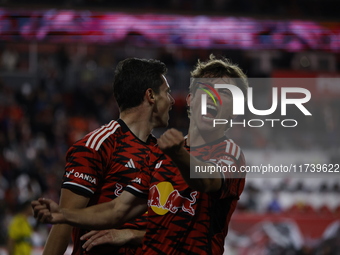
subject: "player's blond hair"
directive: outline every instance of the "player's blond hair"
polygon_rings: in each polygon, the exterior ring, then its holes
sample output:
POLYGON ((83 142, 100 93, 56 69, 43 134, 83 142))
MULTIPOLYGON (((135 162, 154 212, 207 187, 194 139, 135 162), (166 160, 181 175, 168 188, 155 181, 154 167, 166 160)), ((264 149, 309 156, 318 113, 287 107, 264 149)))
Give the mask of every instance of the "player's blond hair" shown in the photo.
MULTIPOLYGON (((193 71, 191 71, 191 78, 221 78, 226 76, 231 78, 235 78, 236 84, 242 91, 245 97, 247 96, 247 91, 248 85, 247 76, 237 64, 232 63, 229 59, 222 57, 218 59, 212 54, 210 54, 209 59, 203 62, 199 60, 198 61, 193 71)), ((195 89, 196 84, 190 84, 190 90, 193 94, 195 92, 196 88, 195 89)))

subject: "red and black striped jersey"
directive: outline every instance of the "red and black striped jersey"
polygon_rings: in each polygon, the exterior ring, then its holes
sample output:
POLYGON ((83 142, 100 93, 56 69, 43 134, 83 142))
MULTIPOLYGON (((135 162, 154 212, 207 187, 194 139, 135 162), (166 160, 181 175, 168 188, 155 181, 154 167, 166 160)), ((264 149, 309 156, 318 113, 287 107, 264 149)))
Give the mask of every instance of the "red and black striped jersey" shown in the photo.
MULTIPOLYGON (((140 140, 133 134, 122 120, 118 119, 117 121, 113 121, 90 133, 70 147, 67 153, 65 171, 62 182, 62 188, 68 189, 76 193, 90 198, 88 206, 109 201, 119 196, 130 180, 134 179, 140 170, 148 165, 150 156, 157 140, 151 134, 146 143, 140 140)), ((74 242, 73 255, 96 254, 135 254, 137 250, 124 247, 119 248, 112 246, 104 245, 87 252, 80 247, 84 244, 80 241, 80 237, 87 231, 79 228, 74 228, 72 237, 74 242)), ((143 216, 135 221, 126 224, 121 228, 146 229, 146 218, 143 216)))
POLYGON ((227 234, 229 221, 244 187, 245 181, 245 175, 239 171, 241 166, 245 165, 244 155, 239 147, 230 139, 224 137, 214 142, 203 146, 187 148, 193 156, 204 162, 212 162, 216 167, 233 169, 236 173, 221 171, 223 182, 221 189, 214 193, 199 192, 190 188, 181 176, 180 172, 171 159, 164 155, 159 158, 152 171, 146 169, 142 171, 136 179, 132 180, 125 190, 137 196, 148 198, 148 223, 145 237, 143 243, 143 254, 155 254, 197 254, 201 255, 210 254, 215 255, 224 253, 224 240, 227 234))

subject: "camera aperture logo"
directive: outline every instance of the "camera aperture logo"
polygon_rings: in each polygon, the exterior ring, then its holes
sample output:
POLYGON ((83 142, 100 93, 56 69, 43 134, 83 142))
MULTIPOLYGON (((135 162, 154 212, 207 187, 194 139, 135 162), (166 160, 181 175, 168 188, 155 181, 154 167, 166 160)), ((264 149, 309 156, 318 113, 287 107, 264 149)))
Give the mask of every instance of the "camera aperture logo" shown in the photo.
POLYGON ((208 94, 213 101, 215 105, 216 106, 217 106, 217 102, 215 98, 215 95, 220 105, 222 106, 223 103, 220 96, 216 90, 210 85, 205 83, 199 82, 197 83, 200 84, 201 84, 208 88, 209 89, 199 87, 199 89, 203 90, 206 94, 202 94, 202 105, 201 109, 202 115, 206 115, 207 113, 207 94, 208 94), (212 93, 209 91, 210 89, 212 92, 212 93))
MULTIPOLYGON (((245 114, 245 97, 241 89, 235 85, 229 84, 214 84, 213 86, 203 83, 202 84, 209 89, 199 88, 208 93, 201 95, 201 115, 207 115, 207 108, 212 106, 207 104, 207 94, 211 98, 217 107, 217 99, 221 107, 223 103, 217 91, 219 89, 228 89, 230 92, 233 99, 232 105, 233 107, 233 115, 238 116, 245 114)), ((287 116, 287 105, 294 105, 306 116, 310 116, 312 115, 303 104, 307 103, 311 99, 311 95, 310 91, 304 88, 296 87, 282 87, 280 92, 281 96, 280 100, 281 106, 281 116, 287 116), (288 93, 300 94, 305 97, 300 98, 289 98, 288 93)), ((223 124, 227 124, 231 127, 235 125, 239 125, 253 127, 261 127, 268 123, 272 127, 279 124, 283 127, 296 127, 299 122, 295 119, 282 119, 266 118, 264 119, 255 119, 236 121, 232 119, 213 119, 213 127, 223 124)), ((253 88, 249 86, 248 91, 247 104, 249 111, 255 115, 262 116, 267 116, 275 112, 278 106, 278 88, 274 87, 272 89, 272 104, 270 108, 263 110, 255 109, 253 102, 253 88)))

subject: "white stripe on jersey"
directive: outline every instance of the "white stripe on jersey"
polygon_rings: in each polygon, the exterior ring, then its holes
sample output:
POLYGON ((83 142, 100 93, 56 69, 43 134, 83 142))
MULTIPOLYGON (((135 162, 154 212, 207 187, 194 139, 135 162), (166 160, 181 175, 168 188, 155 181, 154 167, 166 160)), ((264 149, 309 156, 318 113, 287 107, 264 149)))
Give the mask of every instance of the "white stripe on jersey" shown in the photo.
POLYGON ((230 147, 230 143, 227 139, 226 142, 227 144, 225 152, 229 153, 230 147))
POLYGON ((128 187, 134 190, 139 193, 144 194, 143 192, 131 185, 127 185, 126 187, 128 187))
POLYGON ((101 145, 106 138, 110 135, 113 134, 120 125, 116 121, 112 121, 107 125, 103 126, 91 135, 89 139, 87 141, 85 146, 89 147, 92 149, 98 150, 101 145), (99 142, 97 142, 98 139, 105 134, 105 136, 101 138, 99 142))
POLYGON ((116 122, 113 120, 108 124, 104 125, 100 128, 96 129, 98 130, 93 131, 91 135, 87 141, 85 146, 88 147, 89 147, 89 145, 91 142, 94 136, 95 136, 104 129, 109 127, 116 122))
POLYGON ((235 155, 236 146, 233 142, 232 147, 232 149, 231 154, 234 155, 235 155))
POLYGON ((94 191, 93 191, 85 186, 81 185, 77 183, 69 182, 65 182, 62 184, 65 184, 77 186, 79 187, 87 190, 93 194, 94 194, 94 191))
POLYGON ((120 126, 121 125, 117 124, 112 131, 108 132, 98 143, 95 149, 96 151, 98 150, 105 139, 116 131, 116 129, 120 127, 120 126))
POLYGON ((238 159, 239 159, 241 151, 240 147, 235 144, 237 147, 237 152, 235 158, 238 159))
POLYGON ((134 164, 134 161, 130 158, 129 162, 127 163, 129 163, 129 167, 132 168, 136 168, 134 164))
POLYGON ((220 158, 219 162, 222 162, 228 165, 231 165, 235 162, 233 161, 227 160, 221 159, 220 158))
POLYGON ((230 154, 232 156, 236 158, 236 160, 238 160, 241 152, 241 150, 237 144, 235 144, 233 140, 229 139, 230 140, 225 140, 226 144, 227 143, 225 152, 230 154))

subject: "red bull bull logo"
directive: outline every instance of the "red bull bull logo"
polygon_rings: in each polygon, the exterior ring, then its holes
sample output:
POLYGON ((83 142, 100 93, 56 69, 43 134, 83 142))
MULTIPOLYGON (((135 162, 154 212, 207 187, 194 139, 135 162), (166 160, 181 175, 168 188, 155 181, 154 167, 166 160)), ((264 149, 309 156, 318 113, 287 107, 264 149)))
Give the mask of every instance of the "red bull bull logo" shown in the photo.
POLYGON ((156 214, 163 215, 170 211, 172 213, 176 213, 180 209, 192 215, 196 214, 193 206, 196 202, 197 191, 191 192, 190 194, 190 198, 185 197, 181 196, 177 189, 176 191, 170 182, 162 182, 155 185, 150 188, 150 194, 148 204, 156 214))

